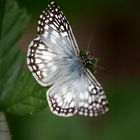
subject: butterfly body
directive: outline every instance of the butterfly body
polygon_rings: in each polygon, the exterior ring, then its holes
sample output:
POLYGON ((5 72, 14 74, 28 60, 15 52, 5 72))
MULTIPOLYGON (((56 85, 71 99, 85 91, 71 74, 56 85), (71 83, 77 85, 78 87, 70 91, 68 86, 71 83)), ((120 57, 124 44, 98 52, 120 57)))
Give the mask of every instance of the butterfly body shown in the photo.
POLYGON ((47 91, 46 95, 50 109, 54 114, 65 117, 72 116, 77 113, 81 115, 88 116, 97 116, 103 114, 109 110, 107 106, 108 102, 104 93, 103 89, 91 72, 95 72, 95 70, 97 59, 89 54, 90 53, 81 54, 71 28, 63 13, 57 5, 53 1, 47 8, 47 9, 43 11, 39 18, 37 31, 38 37, 33 40, 30 44, 28 49, 27 58, 27 64, 34 77, 40 85, 45 86, 51 86, 47 91))

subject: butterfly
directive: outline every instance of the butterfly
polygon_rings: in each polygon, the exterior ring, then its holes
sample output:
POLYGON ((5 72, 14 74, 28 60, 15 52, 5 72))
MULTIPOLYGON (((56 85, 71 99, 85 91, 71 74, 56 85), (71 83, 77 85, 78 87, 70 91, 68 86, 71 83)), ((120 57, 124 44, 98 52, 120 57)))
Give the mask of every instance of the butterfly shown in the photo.
POLYGON ((108 111, 108 102, 104 93, 103 89, 92 73, 93 73, 96 62, 96 58, 89 53, 82 53, 79 48, 74 36, 70 25, 63 13, 57 4, 52 2, 42 13, 39 18, 38 24, 37 31, 38 36, 31 42, 28 48, 27 59, 27 64, 29 69, 36 80, 41 86, 51 86, 47 91, 46 95, 50 109, 54 114, 65 117, 72 116, 77 113, 81 115, 88 116, 97 116, 103 114, 108 111))

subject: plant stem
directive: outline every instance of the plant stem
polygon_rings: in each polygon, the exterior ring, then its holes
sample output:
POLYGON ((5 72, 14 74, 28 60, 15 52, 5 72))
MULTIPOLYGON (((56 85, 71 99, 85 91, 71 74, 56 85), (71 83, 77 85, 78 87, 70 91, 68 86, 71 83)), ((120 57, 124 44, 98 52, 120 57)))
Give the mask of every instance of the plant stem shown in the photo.
POLYGON ((10 134, 8 125, 6 119, 5 114, 2 112, 0 112, 0 140, 11 140, 11 135, 10 134))

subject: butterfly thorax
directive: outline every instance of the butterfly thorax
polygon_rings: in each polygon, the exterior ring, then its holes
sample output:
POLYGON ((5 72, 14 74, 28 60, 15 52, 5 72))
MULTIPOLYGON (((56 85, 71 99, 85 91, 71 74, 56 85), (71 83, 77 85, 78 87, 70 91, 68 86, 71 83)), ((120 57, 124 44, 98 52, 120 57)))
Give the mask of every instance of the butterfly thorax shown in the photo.
POLYGON ((81 50, 80 55, 81 59, 84 66, 85 67, 89 69, 93 72, 95 72, 95 70, 97 62, 97 58, 96 58, 93 56, 88 52, 82 52, 81 50))
MULTIPOLYGON (((69 70, 72 72, 77 71, 81 72, 82 69, 83 71, 83 65, 82 65, 80 57, 76 57, 78 56, 74 57, 71 59, 67 59, 70 60, 70 64, 68 64, 69 66, 69 70)), ((68 63, 68 62, 67 61, 67 63, 68 63)))

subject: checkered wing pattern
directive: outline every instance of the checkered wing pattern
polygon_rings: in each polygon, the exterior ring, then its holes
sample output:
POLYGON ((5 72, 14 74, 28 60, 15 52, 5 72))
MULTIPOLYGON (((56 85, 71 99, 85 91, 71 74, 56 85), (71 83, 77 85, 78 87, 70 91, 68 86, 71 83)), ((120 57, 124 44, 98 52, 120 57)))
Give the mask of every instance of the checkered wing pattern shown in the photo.
POLYGON ((59 7, 53 2, 47 7, 48 8, 44 11, 43 11, 39 18, 37 31, 38 33, 38 37, 33 40, 30 44, 28 49, 27 60, 27 64, 33 75, 40 85, 44 86, 52 85, 60 73, 61 69, 67 65, 65 58, 77 56, 79 52, 79 50, 70 26, 68 22, 59 7))
POLYGON ((37 31, 38 35, 30 44, 28 49, 27 60, 27 64, 30 70, 37 81, 40 85, 44 86, 53 85, 49 89, 46 94, 49 106, 52 112, 57 115, 66 117, 71 116, 77 113, 81 115, 88 116, 97 116, 104 113, 108 110, 106 97, 102 88, 90 71, 84 66, 82 60, 79 55, 79 50, 70 26, 63 13, 57 5, 53 1, 42 13, 39 18, 37 31))
POLYGON ((73 72, 75 73, 71 74, 71 77, 65 76, 64 79, 66 80, 62 80, 61 77, 47 92, 47 97, 51 111, 55 114, 60 116, 64 116, 66 117, 71 116, 77 113, 80 115, 88 116, 92 117, 93 116, 98 116, 108 111, 108 107, 107 106, 108 102, 105 95, 102 87, 88 69, 86 69, 81 75, 80 77, 76 76, 78 75, 78 72, 73 72))
POLYGON ((102 114, 103 114, 109 110, 108 106, 108 102, 106 98, 106 96, 103 90, 103 89, 99 83, 93 75, 87 68, 85 71, 85 73, 81 78, 79 86, 78 101, 77 106, 77 110, 80 115, 88 116, 92 117, 93 116, 98 116, 102 114))
MULTIPOLYGON (((46 9, 47 10, 44 10, 40 16, 38 23, 37 31, 39 36, 40 36, 45 39, 43 40, 45 41, 50 40, 54 41, 59 38, 61 37, 59 36, 66 38, 69 43, 71 48, 68 49, 73 49, 75 54, 77 54, 79 53, 79 49, 75 39, 71 28, 69 23, 63 13, 59 7, 56 3, 52 2, 46 9)), ((65 47, 64 45, 63 47, 65 47)))

